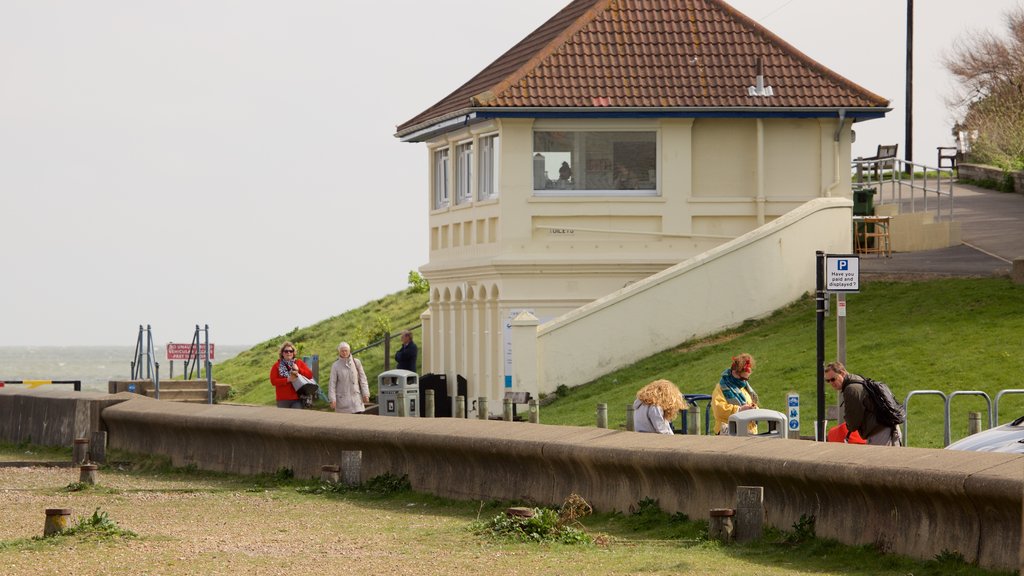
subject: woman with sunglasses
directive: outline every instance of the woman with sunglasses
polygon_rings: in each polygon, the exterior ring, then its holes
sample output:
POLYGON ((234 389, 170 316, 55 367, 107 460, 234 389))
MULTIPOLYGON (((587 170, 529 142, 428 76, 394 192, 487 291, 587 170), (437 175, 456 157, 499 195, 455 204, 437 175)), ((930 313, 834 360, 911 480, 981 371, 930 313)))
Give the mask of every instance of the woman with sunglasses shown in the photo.
POLYGON ((296 347, 290 341, 286 341, 279 347, 279 358, 270 370, 270 379, 276 390, 276 404, 278 408, 294 408, 303 409, 303 404, 295 389, 293 382, 299 375, 312 379, 312 371, 302 360, 296 357, 296 347))

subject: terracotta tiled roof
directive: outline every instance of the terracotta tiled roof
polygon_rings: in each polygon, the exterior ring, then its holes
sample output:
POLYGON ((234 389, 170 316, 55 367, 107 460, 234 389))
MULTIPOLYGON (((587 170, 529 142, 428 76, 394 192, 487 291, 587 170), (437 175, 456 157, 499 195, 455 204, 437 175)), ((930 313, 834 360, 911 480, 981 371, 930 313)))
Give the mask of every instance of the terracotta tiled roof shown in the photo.
POLYGON ((397 128, 400 136, 474 110, 557 108, 704 109, 885 108, 889 101, 838 75, 720 0, 575 0, 456 91, 397 128), (772 86, 772 96, 749 96, 749 87, 754 85, 760 61, 766 86, 772 86))

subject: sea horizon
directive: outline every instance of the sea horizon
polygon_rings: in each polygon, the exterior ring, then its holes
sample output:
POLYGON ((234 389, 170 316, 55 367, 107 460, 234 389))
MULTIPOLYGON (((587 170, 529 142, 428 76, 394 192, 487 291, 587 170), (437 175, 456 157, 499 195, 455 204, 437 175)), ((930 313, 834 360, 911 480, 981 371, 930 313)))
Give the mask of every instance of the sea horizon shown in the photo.
MULTIPOLYGON (((0 381, 5 382, 16 380, 78 380, 82 382, 82 391, 107 392, 109 380, 130 379, 132 372, 132 362, 137 354, 135 346, 71 345, 43 345, 39 346, 0 346, 0 381)), ((161 379, 181 378, 185 361, 170 361, 166 359, 165 346, 154 346, 154 360, 159 366, 159 374, 161 379)), ((213 375, 216 380, 216 364, 249 349, 252 345, 230 345, 214 344, 213 375)))

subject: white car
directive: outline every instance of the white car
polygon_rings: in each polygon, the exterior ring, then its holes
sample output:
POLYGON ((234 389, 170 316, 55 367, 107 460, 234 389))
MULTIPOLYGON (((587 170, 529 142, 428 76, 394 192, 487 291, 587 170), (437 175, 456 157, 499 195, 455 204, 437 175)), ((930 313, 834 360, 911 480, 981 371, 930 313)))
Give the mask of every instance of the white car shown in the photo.
POLYGON ((954 450, 1011 453, 1024 453, 1024 415, 1011 422, 994 428, 971 435, 950 444, 946 449, 954 450))

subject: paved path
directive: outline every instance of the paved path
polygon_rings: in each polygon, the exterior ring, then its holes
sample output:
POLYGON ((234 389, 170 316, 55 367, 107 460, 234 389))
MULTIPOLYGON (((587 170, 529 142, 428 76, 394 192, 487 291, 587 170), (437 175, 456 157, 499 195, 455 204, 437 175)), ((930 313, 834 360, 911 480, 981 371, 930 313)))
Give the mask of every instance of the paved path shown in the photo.
POLYGON ((895 253, 889 258, 866 255, 860 258, 861 272, 866 275, 985 276, 1009 274, 1014 259, 1024 258, 1024 194, 996 192, 968 185, 956 184, 954 188, 954 220, 961 223, 962 245, 934 250, 906 253, 895 253))

